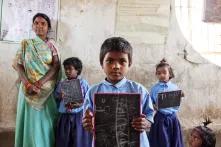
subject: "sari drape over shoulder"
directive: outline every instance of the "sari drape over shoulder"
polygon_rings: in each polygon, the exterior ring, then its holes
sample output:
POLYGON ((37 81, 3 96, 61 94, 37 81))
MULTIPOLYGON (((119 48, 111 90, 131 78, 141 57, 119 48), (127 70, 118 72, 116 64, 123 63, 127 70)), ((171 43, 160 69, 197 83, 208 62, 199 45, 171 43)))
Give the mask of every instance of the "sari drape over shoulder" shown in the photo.
MULTIPOLYGON (((19 87, 18 97, 17 112, 16 120, 15 141, 15 147, 53 147, 55 144, 55 134, 54 130, 58 113, 56 102, 53 95, 53 91, 55 86, 55 82, 59 78, 55 77, 43 85, 39 94, 33 95, 29 95, 26 90, 22 82, 20 82, 19 87)), ((29 82, 33 83, 37 81, 45 75, 49 70, 52 65, 52 61, 53 55, 58 55, 57 49, 53 41, 49 39, 46 43, 38 37, 22 41, 21 46, 18 50, 16 55, 15 62, 24 66, 25 73, 27 78, 28 78, 29 82)))
MULTIPOLYGON (((25 73, 29 81, 29 82, 33 83, 37 81, 43 77, 49 70, 51 66, 53 53, 52 50, 47 43, 40 39, 40 38, 36 37, 35 39, 23 40, 21 44, 21 48, 17 51, 16 58, 16 62, 23 65, 25 70, 25 73)), ((51 80, 46 82, 41 88, 41 92, 39 94, 31 95, 28 94, 26 89, 22 82, 21 84, 22 88, 22 89, 24 93, 26 101, 32 106, 37 109, 42 109, 45 102, 54 89, 55 83, 57 79, 55 78, 51 80)), ((49 44, 51 44, 53 49, 55 49, 55 43, 51 40, 49 40, 49 44)))

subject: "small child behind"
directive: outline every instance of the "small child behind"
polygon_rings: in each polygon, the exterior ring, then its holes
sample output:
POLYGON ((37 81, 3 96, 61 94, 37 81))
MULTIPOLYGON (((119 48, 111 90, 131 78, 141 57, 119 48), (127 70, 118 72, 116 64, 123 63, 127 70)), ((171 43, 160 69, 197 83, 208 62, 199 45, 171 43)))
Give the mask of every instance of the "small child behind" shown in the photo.
POLYGON ((82 69, 82 64, 81 60, 75 57, 72 57, 65 60, 64 60, 63 64, 65 72, 67 79, 59 83, 55 91, 55 95, 59 100, 60 101, 59 106, 59 111, 60 115, 57 123, 56 134, 56 147, 91 147, 92 141, 92 136, 86 131, 84 129, 82 124, 83 106, 77 107, 76 108, 72 106, 72 104, 67 105, 64 103, 63 94, 61 87, 62 82, 78 79, 80 80, 80 84, 83 96, 84 99, 84 97, 89 88, 89 86, 88 82, 80 77, 80 76, 82 69))
POLYGON ((191 131, 191 135, 189 139, 189 146, 192 147, 215 147, 216 143, 216 138, 215 134, 212 129, 211 129, 206 126, 212 122, 208 119, 207 118, 205 122, 203 122, 203 126, 198 126, 192 129, 194 130, 191 131))
MULTIPOLYGON (((169 108, 159 109, 155 107, 156 111, 156 115, 154 117, 154 124, 152 124, 149 134, 149 138, 150 144, 151 147, 182 147, 184 146, 183 141, 180 123, 176 115, 177 111, 178 111, 179 107, 173 107, 169 108)), ((165 59, 162 59, 159 64, 156 65, 156 75, 159 81, 151 88, 150 95, 154 105, 156 106, 158 98, 158 94, 159 92, 163 92, 179 90, 178 86, 170 81, 174 76, 171 66, 167 63, 165 59)))
MULTIPOLYGON (((126 79, 125 77, 132 63, 132 48, 129 42, 123 38, 119 37, 113 37, 105 40, 101 47, 100 52, 100 64, 105 74, 106 74, 106 78, 98 84, 97 84, 90 88, 86 95, 84 103, 84 112, 83 124, 85 129, 92 132, 94 130, 93 115, 94 110, 93 109, 93 99, 95 93, 137 93, 141 94, 141 112, 142 114, 138 117, 133 119, 131 123, 132 127, 137 131, 140 132, 140 147, 149 147, 149 142, 147 136, 146 131, 150 126, 153 121, 153 109, 152 102, 149 95, 148 91, 140 84, 130 80, 126 79)), ((108 146, 112 146, 109 143, 108 146)))

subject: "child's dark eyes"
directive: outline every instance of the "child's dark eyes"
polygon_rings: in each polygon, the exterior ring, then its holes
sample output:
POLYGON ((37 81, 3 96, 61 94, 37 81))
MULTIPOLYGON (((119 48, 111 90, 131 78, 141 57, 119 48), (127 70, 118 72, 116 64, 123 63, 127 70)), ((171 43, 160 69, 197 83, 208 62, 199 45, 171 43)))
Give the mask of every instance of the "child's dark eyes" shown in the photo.
MULTIPOLYGON (((108 64, 113 64, 114 62, 114 60, 106 60, 105 62, 108 64)), ((120 60, 119 63, 120 64, 122 65, 127 63, 127 61, 123 59, 124 60, 120 60)))
POLYGON ((156 74, 158 75, 163 74, 164 75, 168 73, 165 71, 160 71, 162 72, 157 71, 156 74))
POLYGON ((45 23, 43 22, 40 24, 43 26, 45 26, 45 23))
POLYGON ((38 22, 34 22, 35 25, 38 25, 38 22))
POLYGON ((123 59, 122 59, 121 58, 120 63, 124 63, 122 64, 127 63, 127 60, 123 59))
MULTIPOLYGON (((44 26, 47 24, 44 22, 40 22, 41 25, 44 26)), ((34 22, 34 25, 38 25, 40 23, 38 22, 34 22)))
POLYGON ((112 64, 113 62, 114 61, 110 59, 105 61, 107 64, 112 64))

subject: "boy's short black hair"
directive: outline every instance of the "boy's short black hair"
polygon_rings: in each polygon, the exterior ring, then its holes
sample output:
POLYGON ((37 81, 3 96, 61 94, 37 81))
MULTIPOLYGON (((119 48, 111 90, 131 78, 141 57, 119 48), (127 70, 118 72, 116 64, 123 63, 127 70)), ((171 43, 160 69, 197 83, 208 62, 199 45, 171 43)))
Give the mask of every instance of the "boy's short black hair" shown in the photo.
POLYGON ((170 74, 169 79, 171 79, 175 77, 173 70, 169 64, 166 60, 164 57, 160 62, 160 64, 159 62, 156 66, 156 72, 158 68, 163 67, 168 67, 169 73, 170 74))
POLYGON ((82 70, 83 65, 82 64, 81 60, 79 58, 75 57, 71 57, 66 59, 63 61, 63 66, 65 66, 69 65, 74 67, 78 72, 77 74, 80 75, 82 70))
POLYGON ((106 54, 109 52, 115 51, 120 52, 127 53, 128 55, 129 63, 129 67, 132 63, 132 47, 129 42, 125 39, 121 37, 113 37, 106 39, 103 43, 100 50, 100 65, 103 65, 103 61, 106 54))
POLYGON ((34 23, 34 22, 37 17, 41 17, 45 19, 47 22, 49 31, 51 28, 51 22, 49 18, 46 14, 42 13, 38 13, 34 15, 33 18, 32 22, 34 23))

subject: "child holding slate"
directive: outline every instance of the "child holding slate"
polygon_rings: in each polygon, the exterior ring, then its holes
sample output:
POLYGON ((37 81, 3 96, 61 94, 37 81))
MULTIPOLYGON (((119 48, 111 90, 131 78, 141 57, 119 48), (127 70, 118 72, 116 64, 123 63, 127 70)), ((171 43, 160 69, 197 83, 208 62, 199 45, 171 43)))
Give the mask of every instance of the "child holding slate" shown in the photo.
MULTIPOLYGON (((184 147, 183 140, 181 131, 181 127, 178 119, 176 115, 177 110, 178 111, 179 107, 177 106, 166 108, 158 108, 158 94, 163 92, 174 91, 180 90, 179 89, 176 84, 175 84, 170 81, 174 76, 171 66, 167 63, 165 59, 162 59, 159 64, 156 65, 156 75, 159 80, 159 82, 157 83, 152 87, 150 92, 151 98, 155 107, 156 113, 154 117, 154 124, 152 124, 149 135, 150 146, 153 147, 184 147)), ((182 95, 184 94, 179 94, 182 95)))
POLYGON ((55 91, 55 96, 60 100, 59 107, 59 111, 60 115, 57 123, 56 134, 56 147, 91 147, 92 138, 91 134, 84 130, 83 127, 82 122, 83 108, 82 104, 83 104, 84 97, 89 88, 88 82, 80 77, 80 76, 82 69, 82 61, 75 57, 72 57, 65 60, 64 60, 63 64, 65 72, 67 79, 59 83, 55 91))
MULTIPOLYGON (((132 63, 132 48, 129 42, 123 38, 119 37, 113 37, 105 40, 101 46, 100 55, 100 64, 106 76, 106 79, 90 88, 86 95, 84 103, 84 110, 83 125, 86 130, 93 132, 94 130, 94 114, 93 116, 94 108, 94 94, 99 93, 120 93, 118 94, 127 93, 139 93, 141 96, 141 115, 135 118, 131 121, 131 125, 136 131, 140 132, 140 147, 149 147, 149 142, 145 131, 150 127, 152 121, 153 123, 153 106, 148 91, 140 84, 130 80, 126 79, 125 77, 132 63)), ((107 144, 107 146, 115 146, 112 144, 107 144)), ((110 120, 110 122, 112 121, 114 120, 110 120)))

